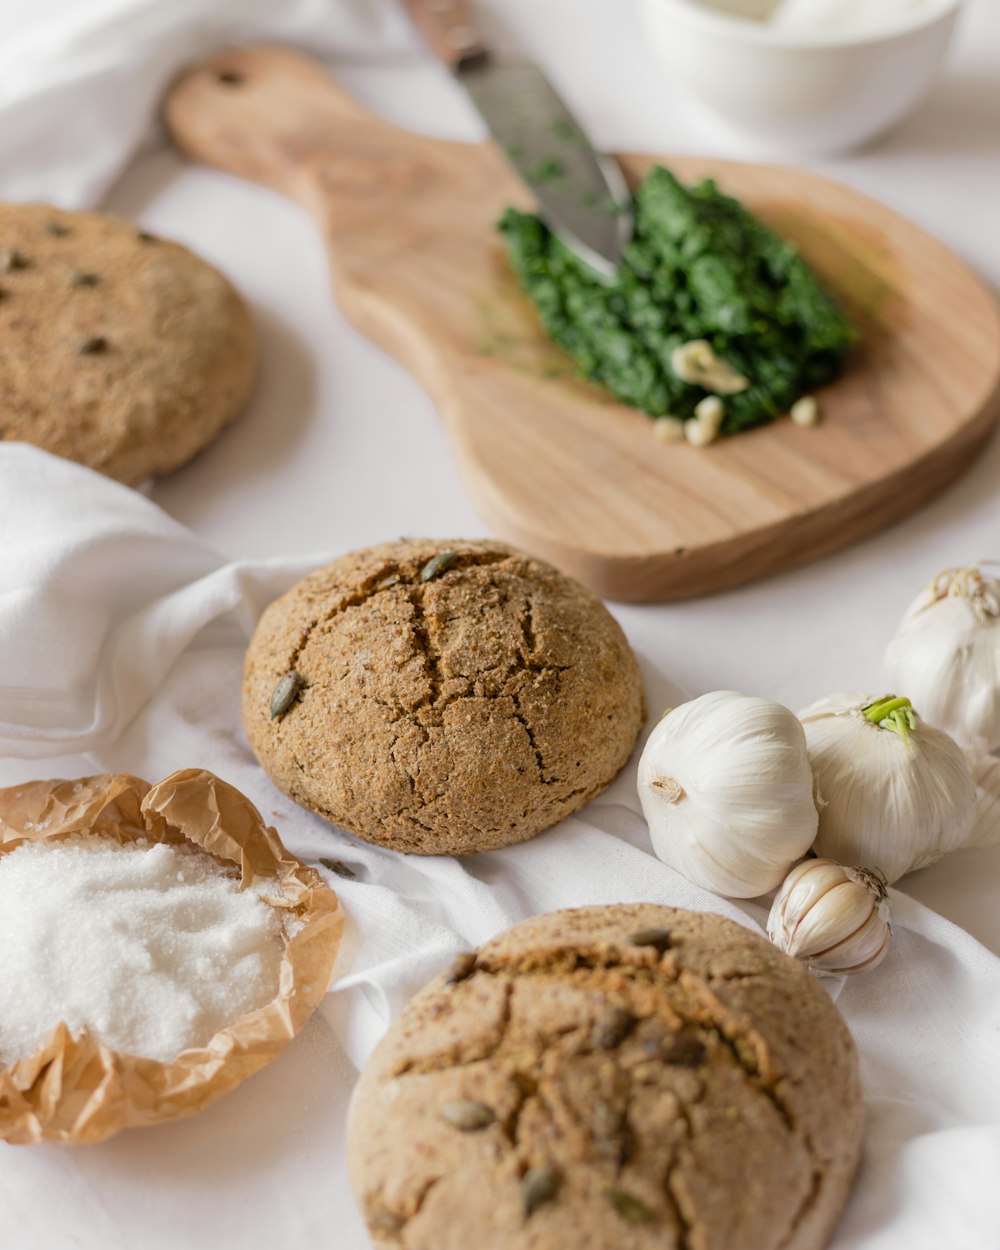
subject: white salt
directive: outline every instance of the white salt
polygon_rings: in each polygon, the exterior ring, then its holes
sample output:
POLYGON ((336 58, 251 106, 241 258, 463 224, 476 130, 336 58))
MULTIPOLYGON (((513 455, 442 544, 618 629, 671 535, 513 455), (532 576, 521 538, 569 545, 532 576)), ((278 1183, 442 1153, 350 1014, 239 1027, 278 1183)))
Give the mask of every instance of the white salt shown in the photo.
POLYGON ((241 892, 238 880, 197 849, 154 843, 125 844, 90 836, 57 843, 27 843, 0 858, 0 1067, 30 1054, 60 1020, 76 1033, 86 1026, 112 1050, 167 1062, 187 1047, 204 1045, 217 1031, 276 996, 283 950, 279 914, 262 900, 261 893, 281 894, 276 882, 241 892))

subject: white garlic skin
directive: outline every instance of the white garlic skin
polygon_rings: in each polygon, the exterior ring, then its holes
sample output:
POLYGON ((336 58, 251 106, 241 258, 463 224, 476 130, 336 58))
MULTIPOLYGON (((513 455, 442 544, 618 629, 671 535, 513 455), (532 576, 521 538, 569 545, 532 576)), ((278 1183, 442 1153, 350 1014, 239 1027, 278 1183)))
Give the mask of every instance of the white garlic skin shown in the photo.
POLYGON ((801 712, 817 787, 820 811, 818 833, 814 846, 817 855, 843 863, 858 864, 881 871, 890 885, 908 872, 926 866, 968 843, 976 811, 976 789, 963 750, 945 733, 920 719, 905 743, 899 735, 865 719, 862 709, 878 697, 859 693, 845 693, 824 698, 801 712))
POLYGON ((863 869, 848 868, 829 859, 807 859, 791 870, 775 896, 767 922, 767 934, 771 941, 785 952, 815 969, 834 975, 843 975, 869 970, 879 964, 888 952, 891 940, 888 906, 883 879, 863 869))
POLYGON ((970 848, 994 847, 1000 845, 1000 756, 966 753, 972 776, 977 788, 977 802, 976 815, 971 832, 964 846, 970 848))
POLYGON ((978 569, 953 569, 939 575, 909 606, 885 654, 885 667, 892 685, 905 690, 928 722, 948 732, 961 745, 985 752, 1000 749, 1000 581, 985 578, 978 569))
POLYGON ((778 886, 792 864, 804 854, 817 834, 817 818, 812 776, 803 728, 793 714, 781 704, 732 692, 713 692, 673 709, 653 730, 638 765, 638 793, 656 855, 697 885, 724 896, 754 898, 778 886))

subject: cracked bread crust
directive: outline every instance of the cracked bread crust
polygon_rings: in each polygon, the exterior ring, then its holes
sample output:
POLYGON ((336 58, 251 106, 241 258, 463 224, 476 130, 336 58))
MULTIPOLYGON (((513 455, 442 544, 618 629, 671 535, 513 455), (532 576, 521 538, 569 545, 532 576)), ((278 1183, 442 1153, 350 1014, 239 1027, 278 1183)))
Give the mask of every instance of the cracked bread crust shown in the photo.
POLYGON ((413 998, 365 1067, 352 1101, 348 1127, 348 1162, 352 1186, 378 1250, 740 1250, 822 1250, 834 1228, 859 1160, 864 1119, 856 1053, 847 1028, 826 993, 806 970, 763 939, 722 917, 648 905, 619 905, 557 912, 520 923, 460 962, 413 998))
POLYGON ((132 223, 102 214, 66 212, 41 204, 3 204, 0 215, 0 440, 24 441, 130 484, 175 470, 207 445, 243 408, 253 387, 256 365, 255 331, 247 305, 221 273, 180 245, 139 231, 132 223))
POLYGON ((497 542, 415 540, 390 543, 347 555, 304 579, 264 612, 246 655, 242 715, 249 743, 272 780, 296 801, 367 840, 414 854, 470 854, 524 841, 576 810, 606 786, 627 761, 643 721, 643 698, 638 666, 620 627, 597 599, 555 568, 497 542), (294 670, 302 683, 287 711, 272 717, 271 698, 280 680, 294 670), (454 552, 424 581, 432 559, 454 552))

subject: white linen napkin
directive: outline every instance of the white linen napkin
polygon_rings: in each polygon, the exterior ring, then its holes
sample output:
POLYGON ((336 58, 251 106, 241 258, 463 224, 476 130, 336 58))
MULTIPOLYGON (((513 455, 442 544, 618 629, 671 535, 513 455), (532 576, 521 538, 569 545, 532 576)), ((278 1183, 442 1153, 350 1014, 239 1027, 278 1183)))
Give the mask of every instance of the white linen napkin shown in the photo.
POLYGON ((189 63, 227 44, 272 40, 307 45, 314 54, 334 53, 386 57, 420 45, 401 5, 388 0, 170 0, 86 0, 35 0, 30 4, 0 4, 0 199, 50 201, 68 209, 95 205, 134 152, 153 131, 165 86, 189 63))

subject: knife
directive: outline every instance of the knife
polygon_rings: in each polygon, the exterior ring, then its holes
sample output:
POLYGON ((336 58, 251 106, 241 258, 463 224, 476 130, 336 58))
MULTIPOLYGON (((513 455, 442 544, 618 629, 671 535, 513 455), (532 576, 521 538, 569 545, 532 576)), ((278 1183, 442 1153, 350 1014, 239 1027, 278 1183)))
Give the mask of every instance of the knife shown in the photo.
POLYGON ((465 88, 490 133, 518 174, 536 196, 540 216, 559 238, 586 263, 606 277, 614 277, 633 228, 630 194, 617 162, 594 151, 584 131, 536 65, 523 60, 497 59, 490 53, 474 27, 468 0, 404 0, 407 10, 437 58, 449 68, 459 84, 465 88))

